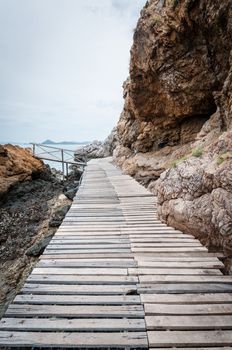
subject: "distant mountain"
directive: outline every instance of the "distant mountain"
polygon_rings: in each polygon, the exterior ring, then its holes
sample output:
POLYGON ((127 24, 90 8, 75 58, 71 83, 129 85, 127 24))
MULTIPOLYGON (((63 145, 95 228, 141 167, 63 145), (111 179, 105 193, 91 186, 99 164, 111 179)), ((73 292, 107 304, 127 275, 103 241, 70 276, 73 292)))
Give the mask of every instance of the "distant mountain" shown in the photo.
POLYGON ((55 142, 51 140, 48 139, 44 141, 40 144, 55 145, 63 144, 66 145, 71 145, 71 144, 73 145, 78 144, 76 145, 81 144, 87 144, 91 142, 89 141, 82 141, 78 142, 74 141, 65 141, 55 142))

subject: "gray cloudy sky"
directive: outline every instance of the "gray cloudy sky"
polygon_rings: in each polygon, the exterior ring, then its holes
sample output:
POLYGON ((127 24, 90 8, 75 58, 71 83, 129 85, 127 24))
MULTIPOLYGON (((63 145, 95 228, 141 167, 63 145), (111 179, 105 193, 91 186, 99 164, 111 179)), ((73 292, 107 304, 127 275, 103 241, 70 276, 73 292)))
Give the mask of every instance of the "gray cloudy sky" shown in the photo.
POLYGON ((0 0, 0 142, 12 141, 19 142, 41 141, 47 138, 55 140, 81 140, 104 139, 116 123, 118 119, 123 105, 122 92, 122 84, 128 75, 129 61, 129 52, 132 42, 133 30, 139 17, 139 13, 146 1, 142 0, 0 0))

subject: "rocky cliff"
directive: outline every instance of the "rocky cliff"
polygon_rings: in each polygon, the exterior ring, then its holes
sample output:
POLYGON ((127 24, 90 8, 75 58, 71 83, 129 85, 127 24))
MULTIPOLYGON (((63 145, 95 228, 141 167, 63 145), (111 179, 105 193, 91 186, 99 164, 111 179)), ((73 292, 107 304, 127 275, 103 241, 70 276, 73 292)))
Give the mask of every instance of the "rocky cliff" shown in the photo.
POLYGON ((225 254, 232 255, 232 143, 232 100, 231 96, 232 78, 232 40, 232 1, 225 0, 149 0, 143 9, 134 34, 134 42, 131 50, 130 75, 124 85, 125 104, 117 128, 119 143, 114 153, 116 161, 125 171, 149 187, 158 197, 158 209, 160 217, 169 224, 187 232, 192 233, 213 249, 223 249, 225 254))

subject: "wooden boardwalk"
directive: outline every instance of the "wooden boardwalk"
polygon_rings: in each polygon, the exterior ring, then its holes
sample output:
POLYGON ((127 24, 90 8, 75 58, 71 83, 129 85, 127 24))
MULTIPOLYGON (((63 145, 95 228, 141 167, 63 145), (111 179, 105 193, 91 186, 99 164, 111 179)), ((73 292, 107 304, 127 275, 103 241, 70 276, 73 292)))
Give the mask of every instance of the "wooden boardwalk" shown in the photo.
POLYGON ((167 348, 223 350, 232 349, 232 277, 222 275, 220 269, 224 267, 215 254, 211 254, 193 237, 167 226, 159 221, 155 214, 155 197, 130 177, 123 174, 106 159, 89 161, 81 186, 63 223, 49 244, 20 292, 9 307, 0 323, 0 347, 18 348, 101 349, 156 349, 167 348))

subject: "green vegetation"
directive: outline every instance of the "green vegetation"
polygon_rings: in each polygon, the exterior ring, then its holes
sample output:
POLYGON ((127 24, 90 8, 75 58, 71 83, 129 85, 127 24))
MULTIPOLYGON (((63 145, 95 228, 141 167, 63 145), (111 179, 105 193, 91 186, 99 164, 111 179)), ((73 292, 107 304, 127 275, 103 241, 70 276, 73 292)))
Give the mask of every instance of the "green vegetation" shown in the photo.
POLYGON ((175 160, 171 162, 170 167, 172 168, 176 168, 177 166, 177 160, 175 160))
POLYGON ((197 157, 201 157, 203 153, 203 151, 202 147, 197 147, 193 149, 192 152, 192 156, 197 157))
POLYGON ((176 160, 173 160, 170 165, 171 168, 176 168, 178 164, 179 164, 184 161, 188 159, 188 157, 186 156, 184 156, 176 160))
POLYGON ((222 155, 218 155, 217 159, 216 162, 217 160, 217 165, 221 165, 225 160, 225 159, 222 155))
POLYGON ((227 151, 221 153, 216 157, 216 161, 217 165, 221 165, 222 163, 228 159, 231 159, 231 154, 227 151))

